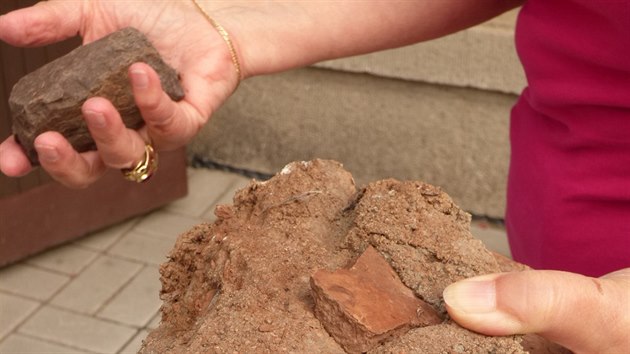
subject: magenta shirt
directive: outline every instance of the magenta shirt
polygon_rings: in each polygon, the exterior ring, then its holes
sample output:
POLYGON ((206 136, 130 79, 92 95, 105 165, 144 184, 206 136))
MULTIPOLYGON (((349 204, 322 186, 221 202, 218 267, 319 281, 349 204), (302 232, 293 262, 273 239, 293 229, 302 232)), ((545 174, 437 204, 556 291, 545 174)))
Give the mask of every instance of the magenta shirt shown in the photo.
POLYGON ((516 35, 517 49, 527 75, 528 84, 512 112, 510 133, 512 150, 509 175, 506 223, 514 259, 538 269, 559 269, 597 276, 630 266, 630 0, 528 0, 520 11, 516 35))

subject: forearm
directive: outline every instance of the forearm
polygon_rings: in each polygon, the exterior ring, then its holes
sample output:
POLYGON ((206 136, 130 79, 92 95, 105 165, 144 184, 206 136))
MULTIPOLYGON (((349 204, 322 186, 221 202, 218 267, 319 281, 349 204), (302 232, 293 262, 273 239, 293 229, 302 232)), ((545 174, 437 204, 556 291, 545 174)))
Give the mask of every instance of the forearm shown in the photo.
POLYGON ((360 54, 402 46, 439 37, 480 23, 519 5, 523 0, 416 0, 408 1, 199 1, 232 34, 243 66, 244 76, 250 76, 275 72, 306 65, 323 60, 360 54))

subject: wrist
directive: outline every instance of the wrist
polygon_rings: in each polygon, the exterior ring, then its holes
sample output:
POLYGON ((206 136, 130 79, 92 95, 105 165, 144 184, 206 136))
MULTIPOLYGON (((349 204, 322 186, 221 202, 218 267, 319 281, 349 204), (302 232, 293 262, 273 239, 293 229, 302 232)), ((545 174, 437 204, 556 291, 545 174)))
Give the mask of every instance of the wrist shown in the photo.
POLYGON ((236 88, 238 86, 242 78, 241 66, 238 53, 230 35, 225 28, 214 19, 197 0, 192 0, 193 3, 206 19, 210 23, 223 39, 228 49, 231 61, 232 61, 237 79, 236 88))
POLYGON ((310 64, 318 60, 322 51, 312 47, 307 34, 312 32, 308 24, 312 23, 302 9, 302 5, 295 3, 283 3, 248 1, 219 1, 197 0, 200 6, 204 8, 216 22, 221 24, 229 34, 240 63, 241 73, 241 78, 277 72, 310 64))
POLYGON ((248 57, 245 52, 243 42, 244 30, 241 25, 247 15, 246 6, 234 5, 239 2, 225 1, 191 0, 199 14, 204 17, 209 26, 212 27, 212 31, 216 33, 224 43, 225 55, 231 60, 234 76, 238 78, 238 82, 248 77, 255 75, 250 68, 248 57))

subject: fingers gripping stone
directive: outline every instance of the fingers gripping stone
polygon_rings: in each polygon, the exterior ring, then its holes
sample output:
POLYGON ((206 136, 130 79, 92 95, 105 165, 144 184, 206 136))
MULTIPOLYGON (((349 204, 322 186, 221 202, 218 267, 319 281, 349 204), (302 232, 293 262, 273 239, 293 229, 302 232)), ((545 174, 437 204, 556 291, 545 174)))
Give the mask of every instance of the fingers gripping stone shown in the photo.
POLYGON ((178 73, 163 60, 158 52, 141 32, 132 28, 125 28, 96 41, 81 47, 25 76, 15 85, 9 99, 9 103, 13 118, 13 129, 16 139, 25 150, 30 162, 38 165, 38 157, 33 145, 35 138, 42 133, 48 131, 56 131, 62 134, 77 151, 81 152, 95 149, 95 144, 82 117, 81 106, 89 97, 103 97, 111 101, 119 112, 126 126, 133 129, 141 127, 144 123, 133 97, 127 71, 129 66, 136 62, 144 62, 151 66, 159 75, 163 90, 176 102, 184 98, 184 92, 179 82, 178 73))

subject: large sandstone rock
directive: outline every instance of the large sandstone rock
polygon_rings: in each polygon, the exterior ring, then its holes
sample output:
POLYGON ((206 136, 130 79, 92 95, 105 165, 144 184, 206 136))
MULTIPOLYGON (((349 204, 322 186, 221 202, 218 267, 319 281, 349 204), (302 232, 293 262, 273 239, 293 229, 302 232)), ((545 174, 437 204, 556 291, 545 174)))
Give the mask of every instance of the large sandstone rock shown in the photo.
POLYGON ((158 52, 141 32, 132 28, 125 28, 101 39, 81 47, 25 76, 14 86, 9 99, 9 103, 13 118, 13 131, 18 141, 24 148, 32 163, 37 164, 38 160, 33 144, 36 137, 45 131, 57 131, 66 137, 75 149, 80 152, 95 149, 95 144, 82 117, 81 107, 87 98, 97 96, 109 99, 120 113, 126 126, 133 129, 141 127, 144 123, 134 101, 127 73, 128 67, 135 62, 146 62, 159 74, 163 88, 173 100, 181 100, 184 96, 176 71, 163 61, 158 52))
MULTIPOLYGON (((468 331, 450 320, 444 308, 442 291, 449 283, 468 277, 508 269, 508 260, 502 258, 500 266, 493 254, 471 236, 469 228, 470 216, 458 208, 447 195, 438 188, 421 182, 380 181, 357 190, 351 175, 336 162, 317 160, 290 164, 269 181, 252 183, 234 196, 234 204, 218 206, 215 212, 218 219, 212 224, 202 224, 180 236, 166 263, 161 266, 162 323, 145 340, 140 353, 342 353, 366 351, 373 353, 525 353, 521 336, 489 337, 468 331), (385 318, 388 313, 396 318, 385 318)), ((551 353, 549 342, 537 342, 538 353, 551 353)))

